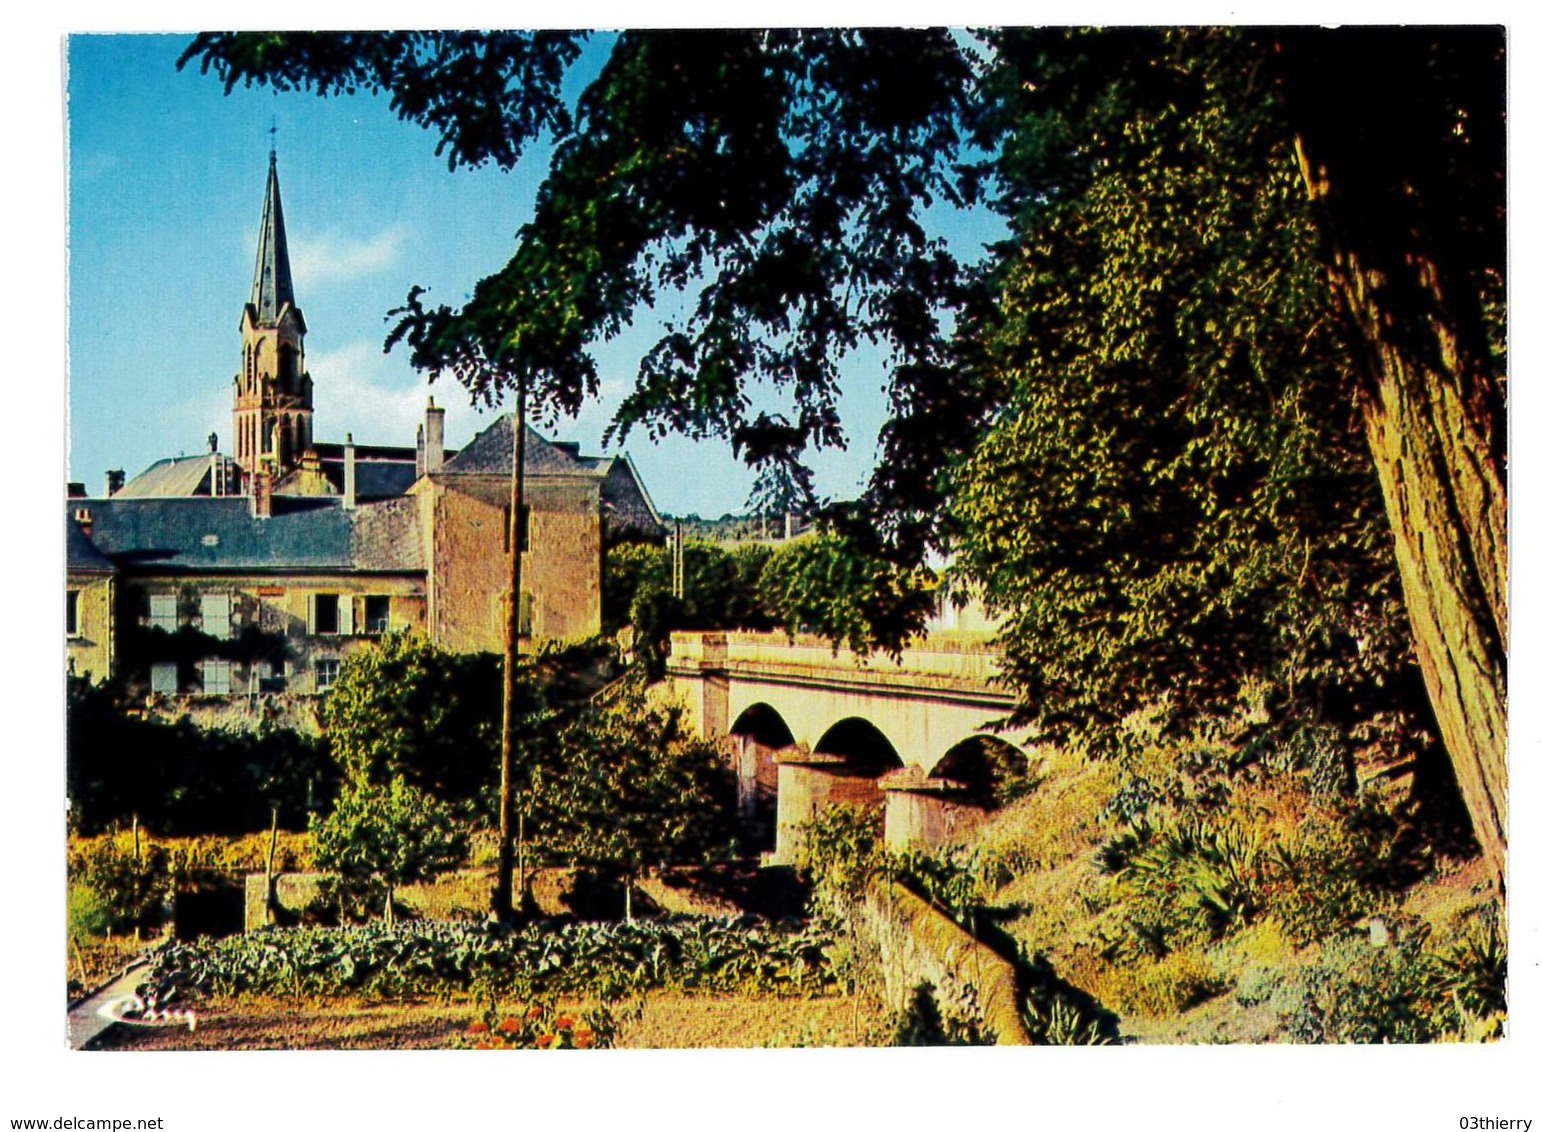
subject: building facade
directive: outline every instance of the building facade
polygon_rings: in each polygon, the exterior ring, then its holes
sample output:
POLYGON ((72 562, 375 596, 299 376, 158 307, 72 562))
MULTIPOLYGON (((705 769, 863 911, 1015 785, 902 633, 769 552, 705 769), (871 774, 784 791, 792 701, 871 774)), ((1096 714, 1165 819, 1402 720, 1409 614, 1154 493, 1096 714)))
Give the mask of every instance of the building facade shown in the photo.
MULTIPOLYGON (((233 382, 234 455, 221 454, 213 436, 207 456, 161 460, 131 480, 109 471, 104 494, 88 497, 82 485, 71 485, 67 502, 67 663, 73 673, 98 681, 112 677, 145 699, 325 693, 347 654, 386 632, 413 628, 452 652, 501 651, 514 524, 510 518, 515 424, 509 415, 497 419, 459 453, 444 448, 444 410, 429 399, 414 447, 319 443, 314 438, 313 382, 305 366, 305 320, 294 298, 275 156, 270 157, 252 292, 240 319, 241 367, 233 382)), ((629 459, 592 457, 526 429, 525 510, 517 527, 523 562, 522 632, 534 638, 580 639, 599 633, 604 548, 618 539, 659 537, 663 526, 629 459)))

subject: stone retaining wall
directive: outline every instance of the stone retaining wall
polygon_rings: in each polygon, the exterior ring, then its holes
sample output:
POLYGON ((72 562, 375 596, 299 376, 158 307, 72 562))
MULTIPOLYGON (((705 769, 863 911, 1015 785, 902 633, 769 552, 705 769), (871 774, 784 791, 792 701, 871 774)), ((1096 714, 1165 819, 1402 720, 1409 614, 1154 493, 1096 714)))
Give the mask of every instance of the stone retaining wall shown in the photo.
POLYGON ((998 1045, 1032 1045, 1019 1013, 1016 977, 1011 963, 972 936, 907 887, 875 881, 855 911, 855 925, 859 938, 876 949, 883 978, 886 1005, 897 1013, 908 1009, 917 986, 931 984, 937 1004, 945 1018, 977 1026, 994 1036, 998 1045))

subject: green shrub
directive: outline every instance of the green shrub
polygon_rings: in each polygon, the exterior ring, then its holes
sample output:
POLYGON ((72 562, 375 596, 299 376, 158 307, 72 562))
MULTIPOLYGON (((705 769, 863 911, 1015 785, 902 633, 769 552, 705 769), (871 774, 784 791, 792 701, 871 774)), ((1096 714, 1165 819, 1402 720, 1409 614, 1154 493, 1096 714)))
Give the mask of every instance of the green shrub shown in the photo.
POLYGON ((944 1014, 938 1003, 933 985, 927 981, 913 988, 906 1008, 896 1020, 892 1045, 903 1047, 942 1046, 976 1046, 995 1044, 980 1031, 979 1025, 944 1014))
POLYGON ((1481 1018, 1498 1017, 1506 1011, 1507 945, 1497 908, 1491 907, 1467 923, 1460 935, 1431 954, 1430 989, 1437 995, 1448 1000, 1461 1014, 1481 1018))
POLYGON ((1293 833, 1270 849, 1267 862, 1266 902, 1291 940, 1299 945, 1323 940, 1383 908, 1396 877, 1396 826, 1389 814, 1372 799, 1334 801, 1315 804, 1293 833))
POLYGON ((1281 983, 1280 974, 1271 968, 1255 967, 1243 971, 1238 977, 1234 993, 1237 1001, 1240 1005, 1247 1007, 1257 1006, 1269 1002, 1281 983))
POLYGON ((1257 838, 1234 825, 1214 823, 1205 819, 1188 819, 1148 830, 1137 828, 1105 845, 1097 857, 1100 868, 1116 877, 1129 905, 1125 945, 1159 957, 1176 941, 1204 936, 1215 939, 1247 924, 1262 910, 1264 881, 1257 838))
POLYGON ((1023 1015, 1025 1027, 1035 1044, 1048 1045, 1101 1045, 1112 1044, 1114 1039, 1108 1035, 1098 1019, 1063 997, 1053 997, 1042 1003, 1030 1000, 1024 1004, 1023 1015))
POLYGON ((111 925, 111 915, 105 902, 94 889, 84 883, 72 883, 68 886, 67 899, 67 917, 69 938, 76 941, 100 938, 105 935, 111 925))
POLYGON ((972 931, 976 914, 985 903, 990 893, 1005 877, 1003 869, 993 856, 974 849, 966 851, 961 848, 933 852, 910 848, 891 857, 888 868, 895 877, 907 883, 949 914, 954 920, 972 931))
POLYGON ((1417 938, 1401 940, 1383 947, 1375 947, 1358 935, 1337 937, 1324 944, 1318 961, 1302 971, 1298 979, 1275 993, 1273 1004, 1286 1008, 1282 1011, 1285 1031, 1293 1041, 1313 1043, 1426 1043, 1439 1035, 1441 1029, 1427 991, 1428 966, 1417 938))
POLYGON ((339 874, 330 894, 371 915, 378 905, 389 923, 394 919, 394 892, 401 886, 426 879, 462 864, 466 851, 465 832, 457 826, 449 808, 398 776, 382 787, 367 782, 345 787, 332 813, 324 820, 312 821, 317 863, 339 874))
POLYGON ((887 873, 890 863, 883 842, 883 818, 880 811, 836 804, 820 809, 814 819, 803 825, 799 868, 811 885, 811 904, 817 917, 843 919, 871 881, 887 873))
POLYGON ((1418 922, 1395 924, 1390 942, 1378 947, 1357 932, 1327 940, 1316 962, 1303 970, 1295 983, 1283 984, 1270 1001, 1281 1013, 1287 1035, 1296 1041, 1338 1043, 1425 1042, 1443 1039, 1475 1040, 1498 1036, 1505 1018, 1505 969, 1508 952, 1495 918, 1481 918, 1443 946, 1430 948, 1427 930, 1418 922))
POLYGON ((164 848, 153 844, 145 846, 137 854, 131 849, 122 849, 111 839, 101 839, 77 848, 71 855, 69 871, 72 882, 88 889, 95 895, 107 920, 106 928, 115 931, 157 927, 164 919, 172 888, 169 858, 164 848))

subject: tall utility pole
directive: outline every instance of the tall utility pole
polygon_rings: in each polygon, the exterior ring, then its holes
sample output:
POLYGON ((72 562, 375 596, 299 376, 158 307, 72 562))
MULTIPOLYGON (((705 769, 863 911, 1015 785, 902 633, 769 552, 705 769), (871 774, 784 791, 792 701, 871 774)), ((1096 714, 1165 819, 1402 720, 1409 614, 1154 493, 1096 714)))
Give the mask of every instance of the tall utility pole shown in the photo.
POLYGON ((672 568, 671 591, 673 596, 677 599, 683 599, 684 591, 683 522, 675 519, 672 541, 672 568))
POLYGON ((517 914, 513 894, 516 828, 514 770, 517 741, 516 733, 522 566, 521 544, 524 483, 525 415, 525 379, 521 376, 517 382, 508 538, 510 550, 510 580, 506 622, 503 676, 503 711, 500 745, 499 844, 497 875, 492 898, 492 917, 500 923, 513 923, 517 914))

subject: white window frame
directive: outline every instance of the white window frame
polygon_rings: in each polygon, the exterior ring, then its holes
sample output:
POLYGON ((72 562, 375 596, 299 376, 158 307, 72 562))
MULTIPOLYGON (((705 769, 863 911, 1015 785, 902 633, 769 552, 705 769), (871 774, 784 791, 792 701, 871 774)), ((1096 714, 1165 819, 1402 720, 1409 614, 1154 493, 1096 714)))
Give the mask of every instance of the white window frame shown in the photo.
POLYGON ((227 639, 232 636, 232 605, 231 594, 210 594, 200 595, 200 609, 202 624, 202 631, 207 635, 223 639, 227 639))
POLYGON ((176 594, 149 594, 149 626, 174 634, 178 628, 178 602, 176 594))
POLYGON ((150 690, 152 694, 175 695, 179 690, 177 666, 175 661, 152 662, 150 669, 150 690))
POLYGON ((231 695, 233 667, 229 660, 215 659, 210 658, 200 662, 202 690, 205 695, 231 695))
POLYGON ((335 685, 340 673, 341 659, 334 657, 323 657, 315 659, 315 683, 317 692, 324 692, 329 690, 335 685), (323 665, 330 666, 331 670, 330 679, 323 680, 323 665))

